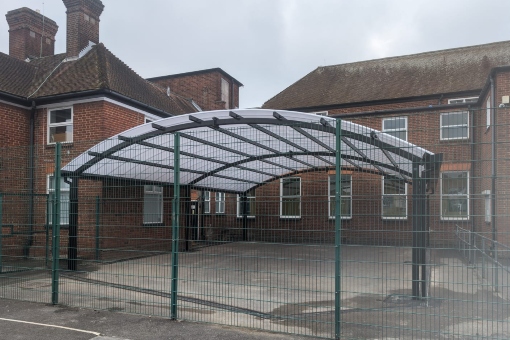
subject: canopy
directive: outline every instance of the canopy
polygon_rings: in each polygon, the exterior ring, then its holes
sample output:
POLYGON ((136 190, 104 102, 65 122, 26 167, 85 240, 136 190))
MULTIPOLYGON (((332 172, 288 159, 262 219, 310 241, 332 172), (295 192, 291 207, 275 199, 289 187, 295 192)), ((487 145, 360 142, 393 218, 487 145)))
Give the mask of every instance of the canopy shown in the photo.
POLYGON ((411 181, 413 162, 422 162, 433 153, 385 133, 351 122, 319 115, 297 112, 253 109, 201 112, 167 118, 135 127, 99 143, 71 161, 62 170, 62 176, 78 176, 111 177, 159 183, 174 183, 174 134, 179 133, 180 155, 180 184, 211 190, 240 193, 282 176, 311 169, 335 168, 337 123, 341 122, 341 129, 338 133, 341 140, 341 168, 352 168, 411 181))

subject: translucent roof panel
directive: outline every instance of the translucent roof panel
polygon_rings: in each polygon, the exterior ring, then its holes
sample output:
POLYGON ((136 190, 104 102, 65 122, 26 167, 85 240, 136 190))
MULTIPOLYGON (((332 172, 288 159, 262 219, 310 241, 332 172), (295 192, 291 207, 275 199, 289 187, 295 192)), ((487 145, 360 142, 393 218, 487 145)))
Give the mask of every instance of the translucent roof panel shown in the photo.
MULTIPOLYGON (((174 183, 174 142, 176 132, 179 136, 180 156, 180 183, 220 191, 243 192, 263 183, 279 177, 310 169, 334 168, 336 156, 336 126, 338 121, 333 118, 298 112, 252 109, 248 110, 229 110, 202 112, 168 118, 132 128, 98 144, 74 159, 62 169, 64 176, 101 176, 165 183, 174 183)), ((410 179, 413 161, 420 161, 432 152, 373 129, 346 121, 342 121, 340 130, 342 166, 410 179)))

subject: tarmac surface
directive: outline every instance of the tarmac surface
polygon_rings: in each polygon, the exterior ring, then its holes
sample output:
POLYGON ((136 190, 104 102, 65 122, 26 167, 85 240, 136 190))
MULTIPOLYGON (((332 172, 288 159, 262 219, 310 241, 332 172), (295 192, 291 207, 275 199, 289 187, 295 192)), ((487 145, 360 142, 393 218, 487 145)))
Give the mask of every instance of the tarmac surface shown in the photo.
POLYGON ((11 300, 5 299, 0 299, 0 339, 47 340, 66 340, 70 339, 83 340, 146 340, 170 339, 174 340, 189 339, 220 339, 231 340, 238 339, 255 340, 278 339, 311 339, 310 337, 288 336, 265 332, 254 331, 236 327, 227 327, 208 324, 176 321, 154 317, 132 315, 116 312, 101 311, 11 300))

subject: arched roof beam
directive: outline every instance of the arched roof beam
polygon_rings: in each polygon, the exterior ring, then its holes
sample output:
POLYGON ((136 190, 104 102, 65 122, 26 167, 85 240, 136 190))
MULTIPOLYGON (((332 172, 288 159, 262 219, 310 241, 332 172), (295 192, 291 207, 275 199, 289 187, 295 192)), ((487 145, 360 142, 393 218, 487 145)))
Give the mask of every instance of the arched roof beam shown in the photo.
MULTIPOLYGON (((151 162, 138 160, 117 156, 110 155, 108 156, 103 156, 103 158, 129 163, 144 165, 163 169, 174 170, 174 166, 167 165, 151 162)), ((258 184, 259 182, 247 180, 245 179, 234 177, 219 175, 215 173, 213 174, 209 172, 202 171, 183 168, 180 168, 179 171, 197 174, 208 177, 211 176, 224 179, 254 184, 258 184)), ((94 156, 101 156, 101 153, 92 152, 88 152, 89 155, 94 156)))
MULTIPOLYGON (((207 173, 201 176, 189 183, 190 185, 194 185, 208 177, 232 167, 242 164, 264 159, 271 158, 279 157, 284 155, 267 154, 267 155, 252 156, 249 158, 237 161, 228 165, 223 166, 207 173)), ((368 162, 379 170, 381 175, 387 173, 381 168, 385 168, 394 172, 398 172, 400 170, 392 165, 382 163, 377 161, 369 160, 363 157, 342 154, 340 158, 347 160, 351 160, 368 163, 368 162)), ((335 153, 324 151, 317 151, 313 152, 290 152, 285 156, 299 156, 308 155, 317 156, 315 155, 324 156, 330 156, 334 157, 335 153)), ((404 171, 402 171, 410 177, 413 175, 404 171)), ((315 167, 310 169, 325 168, 323 167, 315 167)), ((296 169, 293 169, 292 173, 296 172, 296 169)), ((277 176, 273 176, 274 178, 279 177, 277 176)), ((408 180, 404 178, 406 181, 408 180)))
MULTIPOLYGON (((213 158, 202 156, 195 154, 183 151, 179 152, 182 155, 215 163, 225 165, 229 164, 229 162, 223 161, 213 158)), ((174 152, 174 148, 164 146, 152 143, 141 141, 139 141, 134 143, 136 144, 172 153, 174 152)), ((239 169, 270 176, 274 176, 274 174, 266 172, 257 169, 247 168, 249 167, 238 166, 239 169)), ((131 139, 123 136, 119 136, 119 139, 125 141, 131 141, 131 139)))

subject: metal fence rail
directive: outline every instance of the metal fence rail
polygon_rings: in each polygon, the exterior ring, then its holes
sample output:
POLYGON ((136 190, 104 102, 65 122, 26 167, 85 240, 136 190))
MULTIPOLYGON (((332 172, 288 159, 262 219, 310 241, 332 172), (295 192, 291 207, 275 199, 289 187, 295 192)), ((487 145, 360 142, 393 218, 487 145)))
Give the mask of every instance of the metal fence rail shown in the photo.
POLYGON ((499 292, 508 300, 510 296, 509 286, 510 282, 510 264, 508 256, 510 253, 510 247, 488 237, 457 226, 455 232, 458 239, 458 248, 462 253, 472 267, 476 269, 481 278, 485 280, 485 284, 491 287, 495 292, 499 292))
MULTIPOLYGON (((166 127, 156 125, 149 141, 123 136, 100 141, 75 141, 71 144, 37 145, 32 148, 0 148, 0 297, 243 327, 274 332, 330 339, 485 339, 510 338, 510 220, 507 208, 510 204, 510 160, 507 136, 497 139, 497 162, 493 162, 486 121, 480 120, 486 111, 430 112, 426 121, 421 113, 407 114, 402 118, 378 116, 352 118, 357 130, 348 132, 329 121, 310 126, 286 123, 282 115, 270 115, 279 125, 250 123, 242 126, 242 113, 227 113, 208 122, 198 116, 186 122, 201 129, 163 133, 166 127), (64 169, 82 154, 102 175, 78 174, 64 169), (411 142, 395 156, 385 142, 395 134, 411 142), (101 142, 115 149, 123 143, 132 145, 119 154, 88 150, 101 142), (423 148, 443 159, 429 158, 409 163, 405 158, 423 148), (362 125, 377 129, 392 125, 387 136, 361 135, 362 125), (35 168, 29 171, 30 149, 33 153, 35 168), (256 182, 244 192, 233 189, 256 182), (383 169, 393 169, 393 176, 381 175, 383 169), (258 184, 253 175, 269 178, 258 184), (229 126, 220 126, 227 118, 234 122, 229 126), (248 154, 252 163, 243 163, 248 154), (359 166, 370 158, 369 166, 359 166), (273 151, 284 145, 282 153, 273 151), (145 158, 128 163, 141 155, 145 158)), ((499 124, 498 129, 509 129, 509 125, 499 124)))

